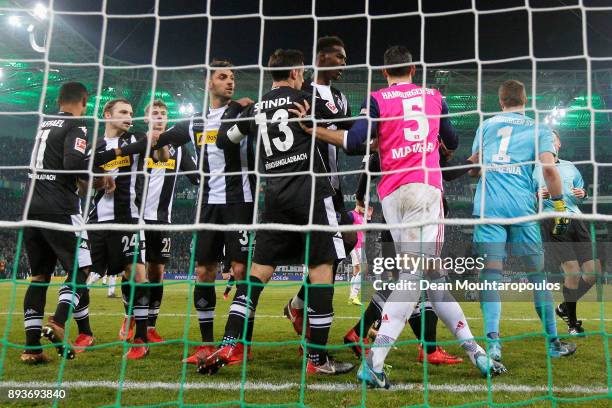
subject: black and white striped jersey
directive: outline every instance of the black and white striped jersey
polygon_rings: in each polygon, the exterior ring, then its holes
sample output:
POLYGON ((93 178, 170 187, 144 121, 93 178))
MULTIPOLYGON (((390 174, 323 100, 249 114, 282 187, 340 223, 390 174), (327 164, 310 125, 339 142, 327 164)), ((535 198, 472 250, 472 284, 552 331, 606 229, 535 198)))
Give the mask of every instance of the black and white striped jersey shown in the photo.
POLYGON ((43 118, 42 122, 37 134, 31 158, 29 178, 30 178, 30 187, 34 188, 28 214, 54 214, 73 215, 81 213, 80 201, 77 192, 77 178, 87 178, 87 172, 79 174, 79 171, 87 170, 87 129, 83 120, 73 118, 71 113, 59 112, 57 115, 63 118, 43 118), (54 170, 74 170, 74 173, 55 173, 54 170))
MULTIPOLYGON (((326 106, 333 115, 332 119, 336 119, 351 118, 351 113, 347 98, 341 91, 334 87, 329 85, 323 85, 312 82, 308 85, 305 81, 303 88, 307 92, 311 93, 325 101, 326 106)), ((326 171, 333 173, 338 172, 338 147, 317 139, 316 145, 320 152, 323 160, 326 171)), ((350 129, 353 120, 345 120, 347 121, 331 122, 325 125, 326 127, 333 130, 340 129, 350 129)), ((341 187, 338 175, 330 175, 330 181, 335 191, 341 193, 341 187)))
MULTIPOLYGON (((93 223, 111 221, 131 223, 133 219, 139 218, 139 212, 142 199, 144 180, 143 169, 144 155, 139 154, 119 156, 113 160, 93 169, 96 173, 114 174, 116 188, 112 194, 105 194, 104 190, 98 191, 94 196, 87 223, 93 223)), ((96 147, 96 151, 119 148, 138 141, 146 137, 145 133, 137 133, 125 132, 121 136, 113 138, 105 137, 99 140, 96 147)))
MULTIPOLYGON (((164 162, 156 162, 150 158, 145 159, 145 167, 149 175, 148 187, 144 213, 144 219, 148 221, 157 221, 167 223, 171 223, 171 216, 174 193, 178 172, 188 172, 197 170, 197 166, 193 157, 184 146, 178 146, 168 145, 169 159, 164 162)), ((185 174, 193 184, 199 185, 199 174, 193 173, 185 174)))
POLYGON ((196 150, 198 167, 204 174, 203 179, 200 184, 202 191, 202 204, 221 204, 253 202, 255 186, 255 175, 249 175, 248 171, 254 169, 254 154, 251 146, 244 140, 239 147, 227 149, 221 149, 216 146, 217 135, 221 124, 221 119, 233 119, 239 113, 239 109, 227 110, 229 105, 215 109, 208 109, 206 119, 202 118, 202 113, 197 113, 190 119, 178 123, 160 135, 160 145, 165 144, 164 139, 175 145, 181 145, 193 141, 196 150), (229 176, 225 173, 240 173, 229 176))

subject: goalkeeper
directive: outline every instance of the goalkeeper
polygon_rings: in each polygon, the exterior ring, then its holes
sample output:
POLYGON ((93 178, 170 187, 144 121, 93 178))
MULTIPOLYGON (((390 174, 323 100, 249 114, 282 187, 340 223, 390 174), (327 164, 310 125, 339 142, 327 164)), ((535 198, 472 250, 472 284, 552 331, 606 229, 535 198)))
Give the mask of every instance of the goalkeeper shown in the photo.
MULTIPOLYGON (((517 218, 536 214, 536 199, 532 181, 533 164, 525 164, 539 159, 543 165, 542 174, 550 195, 552 208, 558 212, 566 212, 566 206, 563 199, 562 182, 555 164, 552 130, 544 127, 538 128, 533 120, 524 114, 527 98, 524 85, 517 80, 508 80, 501 85, 498 92, 499 100, 503 112, 483 122, 477 131, 471 153, 479 153, 486 170, 480 179, 475 193, 473 215, 482 218, 517 218)), ((481 280, 492 282, 501 280, 503 262, 506 256, 506 243, 510 244, 512 255, 521 257, 531 282, 545 282, 543 249, 539 226, 536 221, 509 224, 483 224, 475 226, 473 241, 478 255, 486 258, 485 266, 481 273, 481 280)), ((562 342, 558 338, 552 295, 549 290, 534 290, 534 302, 536 311, 543 323, 548 339, 548 354, 552 357, 568 356, 575 352, 576 344, 562 342)), ((486 334, 490 343, 490 356, 497 361, 502 361, 501 346, 499 341, 501 308, 501 303, 498 290, 481 291, 480 296, 486 334)), ((570 220, 558 215, 551 226, 553 237, 565 234, 570 220)))

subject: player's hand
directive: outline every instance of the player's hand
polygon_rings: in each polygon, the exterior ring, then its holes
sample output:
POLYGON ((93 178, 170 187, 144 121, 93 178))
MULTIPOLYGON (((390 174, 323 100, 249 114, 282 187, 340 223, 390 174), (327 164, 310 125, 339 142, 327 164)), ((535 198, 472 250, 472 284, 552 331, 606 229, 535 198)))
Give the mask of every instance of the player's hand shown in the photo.
POLYGON ((582 199, 583 198, 587 195, 586 194, 584 190, 579 188, 572 188, 572 192, 576 198, 582 199))
MULTIPOLYGON (((302 104, 298 102, 294 102, 295 109, 287 109, 290 113, 294 114, 298 118, 304 118, 308 115, 308 111, 310 108, 308 101, 304 100, 302 104)), ((312 134, 313 127, 308 125, 308 124, 312 125, 310 122, 306 123, 303 121, 299 121, 298 123, 303 130, 307 133, 312 134)))
MULTIPOLYGON (((556 236, 565 234, 567 231, 571 220, 569 218, 560 216, 561 217, 555 217, 553 229, 552 234, 556 236)), ((565 212, 567 211, 565 203, 562 199, 552 200, 554 209, 557 212, 565 212)))
POLYGON ((105 176, 103 177, 104 181, 104 186, 105 194, 112 194, 115 190, 116 186, 114 177, 110 176, 105 176))
POLYGON ((440 144, 439 151, 441 157, 444 162, 448 162, 452 159, 454 152, 454 151, 447 148, 442 140, 440 140, 440 144))
POLYGON ((152 148, 153 147, 157 144, 160 134, 162 133, 161 130, 157 129, 151 129, 151 130, 148 134, 151 144, 152 148))
POLYGON ((475 152, 475 153, 471 155, 471 156, 467 158, 467 161, 471 161, 469 162, 476 164, 479 162, 479 152, 475 152))
POLYGON ((550 194, 547 188, 541 188, 538 192, 538 196, 542 199, 548 199, 550 198, 550 194))
POLYGON ((251 99, 247 97, 243 97, 234 101, 239 104, 243 107, 245 107, 249 105, 254 103, 255 102, 251 99))

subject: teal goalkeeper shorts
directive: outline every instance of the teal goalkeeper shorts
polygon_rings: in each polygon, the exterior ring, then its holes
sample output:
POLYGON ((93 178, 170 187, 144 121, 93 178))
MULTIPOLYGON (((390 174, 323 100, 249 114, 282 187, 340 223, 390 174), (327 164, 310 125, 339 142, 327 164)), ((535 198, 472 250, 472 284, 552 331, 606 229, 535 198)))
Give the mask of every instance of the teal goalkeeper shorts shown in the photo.
POLYGON ((473 239, 475 252, 480 256, 486 256, 487 260, 503 260, 507 257, 506 246, 508 246, 509 251, 512 256, 522 257, 538 255, 539 256, 544 254, 540 229, 538 223, 525 223, 520 225, 503 225, 493 224, 475 225, 473 239))

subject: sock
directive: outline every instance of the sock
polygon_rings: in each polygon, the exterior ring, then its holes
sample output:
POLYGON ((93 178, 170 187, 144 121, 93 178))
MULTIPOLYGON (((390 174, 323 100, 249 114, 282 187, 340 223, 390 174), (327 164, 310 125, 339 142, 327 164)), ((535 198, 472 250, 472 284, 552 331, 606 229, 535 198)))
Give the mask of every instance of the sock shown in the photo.
POLYGON ((110 276, 109 276, 108 280, 109 284, 108 291, 108 296, 112 296, 115 294, 116 286, 115 287, 116 281, 116 276, 114 275, 110 276))
POLYGON ((121 289, 125 315, 126 317, 130 315, 129 310, 129 303, 131 291, 131 287, 129 283, 129 280, 124 277, 123 276, 122 281, 121 289))
POLYGON ((229 294, 229 293, 234 285, 235 281, 235 277, 234 276, 230 276, 228 280, 227 285, 224 292, 225 295, 229 294))
POLYGON ((157 285, 149 287, 150 295, 148 315, 148 327, 155 327, 157 318, 159 313, 161 303, 163 295, 163 286, 160 281, 157 285))
POLYGON ((590 289, 593 285, 593 283, 589 283, 585 281, 583 277, 581 277, 578 287, 576 290, 576 301, 577 301, 585 295, 590 289))
POLYGON ((357 297, 361 288, 361 277, 359 274, 354 276, 351 279, 351 290, 350 297, 353 298, 357 297))
POLYGON ((76 322, 78 326, 78 330, 79 334, 85 334, 91 336, 93 335, 90 325, 89 318, 89 313, 88 308, 90 301, 89 289, 83 292, 80 298, 78 306, 74 309, 73 317, 76 322))
POLYGON ((262 282, 257 277, 249 276, 249 283, 251 284, 250 297, 247 298, 249 284, 238 284, 234 299, 230 307, 222 344, 235 344, 236 340, 240 339, 242 335, 244 327, 244 322, 246 317, 255 314, 260 295, 263 290, 262 282))
POLYGON ((43 350, 40 347, 41 330, 44 316, 44 312, 46 301, 46 295, 48 286, 40 286, 39 282, 36 286, 31 283, 28 287, 24 297, 24 301, 23 305, 24 309, 24 323, 26 342, 26 346, 31 347, 35 347, 35 349, 26 349, 25 353, 39 353, 43 350))
POLYGON ((108 275, 104 275, 102 278, 102 282, 105 286, 107 283, 107 281, 108 275))
POLYGON ((384 306, 387 298, 389 294, 388 291, 379 291, 374 294, 367 307, 362 318, 357 323, 353 328, 356 334, 360 337, 365 337, 369 329, 375 321, 379 320, 384 306), (363 321, 363 335, 361 329, 363 321))
POLYGON ((133 308, 133 312, 135 323, 135 332, 134 339, 140 339, 147 343, 147 327, 149 304, 150 295, 148 286, 135 286, 133 308))
POLYGON ((314 286, 309 289, 308 317, 310 328, 310 336, 308 344, 308 357, 316 366, 325 363, 327 354, 324 347, 327 343, 330 329, 333 319, 333 291, 331 286, 314 286), (320 347, 311 347, 313 345, 320 347))
POLYGON ((565 310, 568 316, 569 324, 570 326, 575 324, 577 320, 577 297, 576 293, 579 289, 573 289, 563 286, 563 292, 564 302, 562 306, 565 310))
MULTIPOLYGON (((556 319, 554 309, 552 293, 548 290, 534 290, 534 305, 537 313, 540 318, 549 337, 549 341, 553 341, 557 339, 557 332, 556 319)), ((546 282, 546 275, 543 273, 535 273, 533 274, 529 274, 529 282, 537 284, 542 284, 542 282, 546 282)))
POLYGON ((254 327, 255 313, 250 313, 249 316, 247 324, 247 329, 245 337, 245 340, 250 343, 252 340, 253 333, 254 327))
POLYGON ((213 342, 214 340, 213 326, 214 320, 214 314, 216 303, 216 295, 215 288, 211 282, 206 285, 198 284, 194 287, 194 303, 197 311, 202 342, 213 342))
MULTIPOLYGON (((303 284, 298 292, 294 297, 291 302, 291 307, 295 309, 303 309, 304 307, 305 289, 305 285, 303 284)), ((306 283, 309 284, 311 283, 309 277, 306 278, 306 283)))
MULTIPOLYGON (((368 365, 376 372, 382 372, 387 354, 388 354, 392 345, 400 335, 407 321, 418 301, 420 297, 420 290, 399 290, 395 289, 390 295, 383 309, 382 314, 381 325, 373 346, 367 358, 368 365)), ((418 288, 419 274, 402 273, 400 278, 407 281, 415 282, 416 288, 418 288)))
POLYGON ((65 284, 60 289, 58 303, 52 320, 59 325, 64 326, 71 308, 74 310, 79 305, 80 296, 87 290, 86 286, 87 274, 84 270, 80 269, 76 271, 75 283, 76 287, 72 285, 73 276, 71 272, 66 276, 65 284))
POLYGON ((437 327, 438 315, 433 311, 430 303, 426 302, 424 311, 425 327, 424 335, 422 338, 421 327, 421 321, 422 315, 420 306, 416 306, 413 313, 409 319, 409 323, 417 339, 424 339, 427 345, 426 350, 427 354, 431 354, 436 351, 437 327))
MULTIPOLYGON (((501 313, 501 302, 499 293, 495 290, 484 290, 480 292, 480 302, 484 320, 485 334, 494 333, 499 333, 499 329, 501 313)), ((495 269, 483 269, 480 276, 480 281, 497 282, 501 282, 502 272, 503 271, 495 269)))

